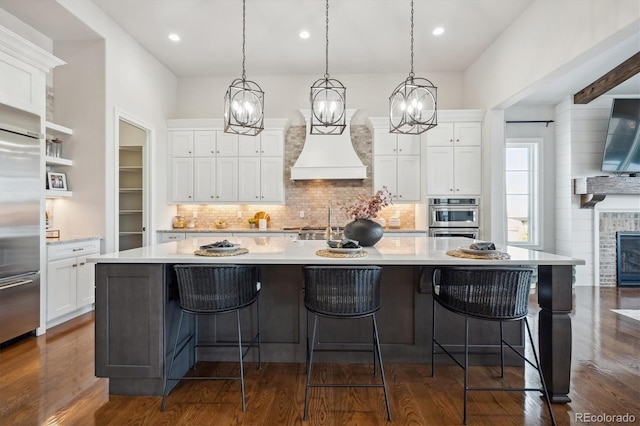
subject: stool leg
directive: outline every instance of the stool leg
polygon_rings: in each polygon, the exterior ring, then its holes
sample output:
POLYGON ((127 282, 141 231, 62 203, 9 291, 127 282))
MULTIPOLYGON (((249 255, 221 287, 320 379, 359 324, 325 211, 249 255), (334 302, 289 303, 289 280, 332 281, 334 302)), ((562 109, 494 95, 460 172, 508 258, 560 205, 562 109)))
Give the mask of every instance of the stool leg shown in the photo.
POLYGON ((528 322, 525 316, 524 320, 526 327, 527 332, 532 349, 532 351, 536 365, 542 385, 546 402, 550 416, 552 425, 555 426, 556 424, 555 418, 552 410, 551 405, 550 399, 543 373, 542 373, 537 354, 535 348, 534 343, 528 322))
POLYGON ((435 299, 432 299, 432 328, 431 351, 431 358, 432 356, 431 365, 431 377, 435 377, 435 342, 436 334, 435 336, 436 330, 436 317, 435 312, 436 306, 435 299))
POLYGON ((259 369, 261 369, 261 337, 260 316, 260 306, 259 295, 258 295, 256 303, 257 303, 257 315, 258 335, 258 353, 259 365, 259 369))
POLYGON ((376 319, 375 314, 372 314, 374 330, 375 337, 375 341, 378 357, 380 365, 380 369, 383 387, 386 405, 388 421, 390 422, 392 421, 389 403, 387 391, 386 381, 384 372, 382 356, 380 346, 376 319))
POLYGON ((314 319, 313 330, 312 334, 310 352, 308 358, 307 373, 305 393, 305 400, 303 420, 305 422, 308 418, 308 402, 310 381, 313 355, 315 339, 317 324, 318 317, 314 313, 314 319))
POLYGON ((176 354, 176 350, 182 325, 184 315, 184 311, 181 311, 180 316, 179 325, 174 342, 173 350, 168 372, 166 372, 164 380, 164 385, 163 396, 160 411, 162 412, 164 411, 166 396, 167 396, 168 382, 172 369, 176 354))
POLYGON ((376 341, 375 331, 374 327, 372 327, 372 331, 373 353, 373 374, 375 377, 376 373, 376 345, 377 339, 376 341))
POLYGON ((500 341, 501 361, 501 373, 500 377, 504 379, 504 346, 503 341, 504 343, 503 332, 503 321, 499 321, 500 327, 500 341))
POLYGON ((468 389, 468 373, 469 363, 468 340, 468 318, 465 314, 465 343, 464 366, 464 397, 463 420, 463 424, 467 425, 467 403, 468 395, 467 397, 468 389))
POLYGON ((246 413, 245 396, 244 378, 243 365, 243 360, 242 339, 240 321, 240 315, 239 310, 236 310, 237 321, 238 341, 239 354, 240 370, 241 387, 242 401, 242 411, 246 413))

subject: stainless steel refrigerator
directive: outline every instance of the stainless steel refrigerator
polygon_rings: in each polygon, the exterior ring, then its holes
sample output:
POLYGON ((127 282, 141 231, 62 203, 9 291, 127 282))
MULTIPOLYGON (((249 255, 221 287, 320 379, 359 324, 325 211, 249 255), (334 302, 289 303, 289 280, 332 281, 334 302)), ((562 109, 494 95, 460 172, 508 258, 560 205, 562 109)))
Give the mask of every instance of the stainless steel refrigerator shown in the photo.
POLYGON ((39 117, 3 108, 0 121, 11 121, 0 124, 0 344, 34 330, 40 325, 40 206, 42 186, 40 178, 40 156, 41 136, 39 132, 39 117))

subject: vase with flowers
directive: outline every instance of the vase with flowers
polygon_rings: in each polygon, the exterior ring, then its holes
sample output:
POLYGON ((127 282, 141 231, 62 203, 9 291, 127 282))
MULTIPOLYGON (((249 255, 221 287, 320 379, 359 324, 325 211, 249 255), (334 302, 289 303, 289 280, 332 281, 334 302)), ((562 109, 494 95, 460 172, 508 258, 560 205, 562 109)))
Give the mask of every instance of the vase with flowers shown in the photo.
POLYGON ((353 221, 345 225, 344 232, 345 237, 353 240, 357 240, 361 246, 366 247, 375 245, 383 236, 383 229, 381 225, 373 220, 384 207, 392 204, 392 195, 388 190, 386 186, 371 195, 364 193, 359 194, 353 202, 342 207, 342 209, 353 221))

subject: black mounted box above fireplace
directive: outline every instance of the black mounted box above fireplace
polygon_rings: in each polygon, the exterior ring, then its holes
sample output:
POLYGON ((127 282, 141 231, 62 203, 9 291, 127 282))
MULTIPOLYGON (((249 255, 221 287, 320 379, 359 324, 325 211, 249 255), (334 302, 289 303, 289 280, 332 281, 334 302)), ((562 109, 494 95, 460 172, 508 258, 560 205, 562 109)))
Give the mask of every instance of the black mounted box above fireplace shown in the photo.
POLYGON ((640 231, 621 231, 616 233, 617 249, 617 278, 618 286, 640 286, 640 231))

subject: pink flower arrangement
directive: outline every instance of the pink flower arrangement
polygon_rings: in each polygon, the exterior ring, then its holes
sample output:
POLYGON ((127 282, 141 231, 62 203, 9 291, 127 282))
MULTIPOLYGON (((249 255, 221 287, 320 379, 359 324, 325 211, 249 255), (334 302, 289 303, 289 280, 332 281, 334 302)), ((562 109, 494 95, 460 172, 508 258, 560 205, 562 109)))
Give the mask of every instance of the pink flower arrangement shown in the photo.
POLYGON ((374 219, 380 211, 385 207, 392 204, 392 195, 388 190, 386 186, 385 186, 370 196, 365 192, 358 195, 353 203, 340 207, 349 217, 355 219, 374 219))

